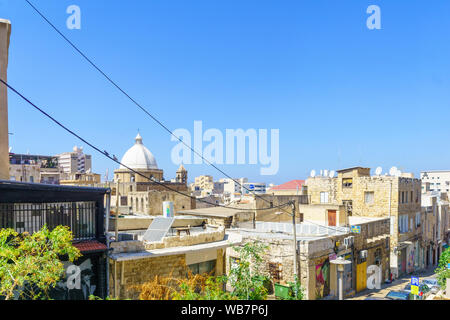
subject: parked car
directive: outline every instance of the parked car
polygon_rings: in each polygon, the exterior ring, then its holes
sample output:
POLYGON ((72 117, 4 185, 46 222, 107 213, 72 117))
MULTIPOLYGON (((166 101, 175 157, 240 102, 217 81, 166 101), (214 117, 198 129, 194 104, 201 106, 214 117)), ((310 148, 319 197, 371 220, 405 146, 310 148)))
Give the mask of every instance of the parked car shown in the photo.
MULTIPOLYGON (((426 298, 431 292, 430 288, 425 284, 422 282, 423 283, 419 283, 419 293, 422 292, 422 295, 417 296, 416 299, 421 300, 426 298)), ((410 294, 410 299, 412 300, 414 299, 414 295, 411 292, 411 285, 410 283, 405 286, 403 291, 408 292, 406 293, 410 294)))
POLYGON ((384 297, 391 300, 410 300, 410 295, 408 292, 404 291, 396 291, 392 290, 384 297))
POLYGON ((425 284, 430 288, 430 292, 434 294, 436 294, 441 288, 438 283, 437 279, 424 279, 423 282, 425 284))
POLYGON ((392 298, 386 297, 368 297, 363 300, 393 300, 392 298))

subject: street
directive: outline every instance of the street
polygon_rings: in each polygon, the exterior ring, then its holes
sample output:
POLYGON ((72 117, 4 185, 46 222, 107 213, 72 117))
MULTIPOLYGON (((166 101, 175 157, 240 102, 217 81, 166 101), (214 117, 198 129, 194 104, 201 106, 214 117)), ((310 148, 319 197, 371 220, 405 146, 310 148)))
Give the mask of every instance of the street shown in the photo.
POLYGON ((411 282, 411 276, 419 276, 420 282, 421 282, 425 279, 430 279, 436 277, 434 271, 436 267, 432 267, 422 272, 416 272, 405 276, 395 280, 391 284, 384 283, 381 285, 381 289, 377 289, 369 290, 367 289, 357 294, 353 297, 346 299, 347 300, 363 300, 369 297, 378 298, 382 298, 386 296, 390 290, 394 290, 398 291, 402 290, 407 284, 411 282))

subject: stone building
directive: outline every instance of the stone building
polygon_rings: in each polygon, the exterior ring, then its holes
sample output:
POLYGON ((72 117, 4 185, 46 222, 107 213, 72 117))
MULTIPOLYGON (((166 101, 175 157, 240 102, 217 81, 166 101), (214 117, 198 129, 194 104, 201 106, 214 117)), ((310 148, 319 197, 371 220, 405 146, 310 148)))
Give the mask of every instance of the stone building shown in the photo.
POLYGON ((440 256, 442 252, 449 243, 449 214, 449 204, 447 196, 447 193, 434 192, 422 193, 422 219, 421 217, 422 242, 423 254, 422 252, 420 263, 426 267, 437 264, 440 256))
POLYGON ((238 236, 227 236, 223 227, 207 226, 205 230, 201 227, 190 227, 190 234, 182 235, 176 235, 168 234, 159 241, 150 242, 142 240, 142 236, 138 235, 138 240, 121 241, 109 243, 111 248, 109 271, 110 279, 110 296, 122 299, 137 299, 139 295, 139 286, 152 280, 156 277, 186 278, 188 269, 194 274, 207 273, 218 276, 225 273, 226 248, 233 245, 238 245, 242 239, 238 236))
MULTIPOLYGON (((341 256, 352 263, 346 266, 344 274, 344 291, 346 298, 365 289, 374 269, 378 271, 379 281, 382 282, 389 278, 389 219, 385 218, 350 217, 352 225, 360 227, 360 233, 351 233, 350 228, 344 227, 328 227, 322 224, 303 222, 296 225, 298 264, 297 274, 305 291, 306 299, 311 300, 336 297, 338 292, 337 281, 337 274, 334 265, 329 262, 341 256)), ((263 272, 273 280, 272 287, 277 283, 284 285, 294 281, 294 273, 293 266, 294 254, 292 234, 292 223, 257 222, 254 229, 231 229, 226 232, 233 234, 238 234, 242 236, 242 244, 259 242, 264 244, 268 247, 263 256, 263 272)), ((228 273, 238 255, 233 248, 227 248, 229 259, 226 266, 228 273)))
POLYGON ((49 156, 37 155, 23 154, 9 153, 9 180, 15 181, 48 184, 59 184, 60 180, 63 175, 63 170, 58 164, 58 156, 49 156))
MULTIPOLYGON (((9 160, 8 156, 9 148, 8 113, 7 86, 0 84, 0 179, 5 180, 9 180, 9 160)), ((0 78, 7 82, 7 73, 9 53, 9 49, 11 30, 11 24, 9 20, 4 19, 0 19, 0 78)))
MULTIPOLYGON (((308 178, 306 182, 310 204, 335 204, 344 206, 348 216, 389 217, 391 222, 391 246, 391 271, 394 277, 417 270, 414 261, 423 250, 419 249, 421 233, 420 225, 421 205, 421 181, 412 177, 409 173, 398 176, 380 175, 370 176, 370 168, 356 167, 337 171, 339 175, 335 178, 319 176, 308 178)), ((330 221, 336 220, 336 213, 332 210, 328 213, 330 221)))
POLYGON ((156 160, 152 153, 144 146, 142 136, 138 133, 135 139, 135 144, 126 152, 122 158, 120 168, 114 171, 114 181, 106 184, 112 189, 112 207, 116 207, 116 191, 118 191, 119 197, 119 211, 123 214, 127 214, 134 213, 148 215, 160 215, 162 211, 162 203, 165 201, 173 201, 175 213, 176 211, 195 208, 195 199, 191 197, 187 185, 188 172, 182 164, 176 172, 176 178, 175 182, 165 181, 163 170, 158 168, 156 160))

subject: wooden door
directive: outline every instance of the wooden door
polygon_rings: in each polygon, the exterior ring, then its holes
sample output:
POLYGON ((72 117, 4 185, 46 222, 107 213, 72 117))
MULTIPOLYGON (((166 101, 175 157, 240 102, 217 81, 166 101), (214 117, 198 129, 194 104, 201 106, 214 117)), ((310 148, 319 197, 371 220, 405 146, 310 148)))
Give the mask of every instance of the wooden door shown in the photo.
POLYGON ((356 291, 359 292, 365 289, 366 289, 367 277, 367 262, 362 262, 364 263, 357 264, 357 270, 356 287, 356 291))
POLYGON ((328 210, 328 226, 336 226, 336 210, 328 210))

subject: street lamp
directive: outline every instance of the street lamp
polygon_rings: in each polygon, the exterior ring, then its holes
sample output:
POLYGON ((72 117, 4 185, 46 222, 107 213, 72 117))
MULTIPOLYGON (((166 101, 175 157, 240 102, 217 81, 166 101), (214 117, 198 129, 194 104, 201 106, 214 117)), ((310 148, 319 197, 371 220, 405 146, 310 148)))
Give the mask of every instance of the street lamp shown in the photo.
POLYGON ((336 267, 338 274, 338 278, 339 296, 339 300, 343 300, 343 277, 345 266, 345 265, 350 264, 351 264, 351 262, 342 258, 342 257, 337 258, 337 259, 330 261, 330 263, 336 265, 336 267))

